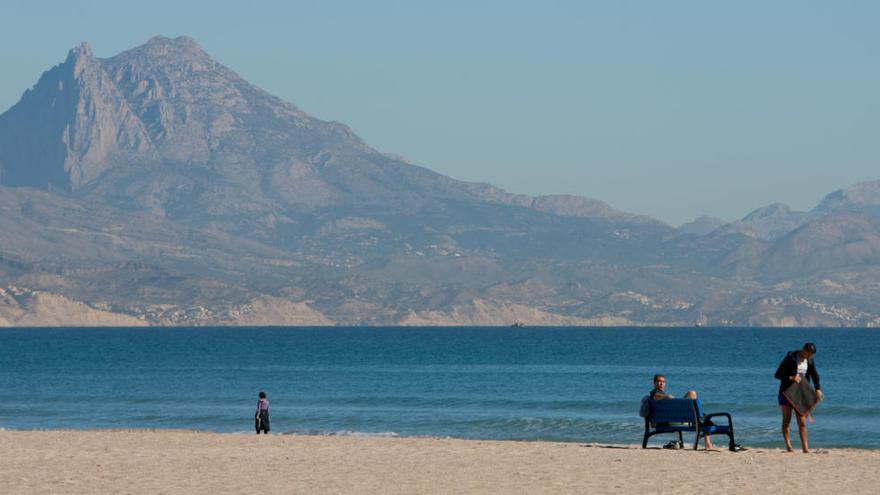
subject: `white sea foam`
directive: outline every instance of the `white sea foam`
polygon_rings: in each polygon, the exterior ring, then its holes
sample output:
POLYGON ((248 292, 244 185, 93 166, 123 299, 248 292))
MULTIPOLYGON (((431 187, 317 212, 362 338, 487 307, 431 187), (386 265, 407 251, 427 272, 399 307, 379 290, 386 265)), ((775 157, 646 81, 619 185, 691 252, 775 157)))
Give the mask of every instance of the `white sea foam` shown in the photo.
POLYGON ((333 431, 327 430, 291 430, 281 432, 282 435, 295 435, 318 436, 329 436, 352 437, 362 437, 395 438, 400 437, 400 434, 396 432, 369 432, 346 430, 337 430, 333 431))

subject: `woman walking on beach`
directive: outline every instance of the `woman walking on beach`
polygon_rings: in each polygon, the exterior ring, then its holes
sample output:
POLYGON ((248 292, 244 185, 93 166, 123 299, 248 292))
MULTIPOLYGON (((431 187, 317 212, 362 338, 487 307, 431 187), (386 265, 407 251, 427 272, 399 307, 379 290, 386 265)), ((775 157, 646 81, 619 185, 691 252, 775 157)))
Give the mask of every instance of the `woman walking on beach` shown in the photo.
MULTIPOLYGON (((775 373, 775 378, 781 381, 778 396, 778 403, 780 407, 782 416, 782 433, 788 453, 793 451, 790 438, 790 423, 793 408, 792 404, 783 392, 794 383, 799 383, 806 378, 813 383, 819 400, 823 400, 823 394, 820 389, 820 379, 813 360, 816 350, 816 345, 808 342, 799 350, 792 351, 786 354, 775 373)), ((798 428, 803 452, 808 454, 809 450, 807 434, 806 415, 795 410, 798 428)))
POLYGON ((257 403, 255 417, 255 422, 256 434, 260 435, 261 429, 265 435, 270 431, 269 404, 266 393, 260 390, 257 403))

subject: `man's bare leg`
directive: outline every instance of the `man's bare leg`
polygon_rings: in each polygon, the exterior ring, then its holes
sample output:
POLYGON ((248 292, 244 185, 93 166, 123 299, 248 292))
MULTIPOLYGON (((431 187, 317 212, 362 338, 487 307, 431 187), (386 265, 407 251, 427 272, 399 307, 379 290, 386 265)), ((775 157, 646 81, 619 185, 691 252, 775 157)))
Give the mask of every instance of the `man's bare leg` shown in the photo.
MULTIPOLYGON (((689 390, 684 396, 684 398, 693 400, 697 399, 697 392, 694 390, 689 390)), ((709 434, 704 437, 706 447, 707 451, 713 449, 709 434)))
POLYGON ((782 433, 784 441, 786 446, 787 452, 793 452, 790 437, 790 424, 792 411, 791 407, 785 406, 780 406, 781 411, 782 415, 782 433))
POLYGON ((802 451, 805 453, 809 453, 808 440, 808 435, 806 421, 806 417, 797 414, 797 421, 799 433, 800 438, 802 446, 802 451))

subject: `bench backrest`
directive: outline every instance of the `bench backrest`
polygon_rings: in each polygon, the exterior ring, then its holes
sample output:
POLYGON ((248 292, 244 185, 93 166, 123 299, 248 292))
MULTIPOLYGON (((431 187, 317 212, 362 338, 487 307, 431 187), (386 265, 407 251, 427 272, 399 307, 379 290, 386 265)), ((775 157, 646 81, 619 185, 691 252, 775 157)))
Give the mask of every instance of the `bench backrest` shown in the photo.
POLYGON ((665 399, 661 400, 651 400, 649 421, 653 424, 660 423, 679 423, 696 424, 696 418, 695 401, 691 399, 665 399))

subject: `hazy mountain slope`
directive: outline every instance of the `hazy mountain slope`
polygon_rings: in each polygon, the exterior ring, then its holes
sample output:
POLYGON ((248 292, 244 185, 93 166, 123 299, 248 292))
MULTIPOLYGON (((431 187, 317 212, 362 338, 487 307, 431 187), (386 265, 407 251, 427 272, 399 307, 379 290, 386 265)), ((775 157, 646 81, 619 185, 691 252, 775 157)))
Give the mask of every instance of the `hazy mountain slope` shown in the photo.
POLYGON ((880 265, 880 217, 855 213, 842 212, 827 215, 805 225, 782 238, 756 260, 758 269, 765 277, 779 280, 806 277, 834 277, 850 272, 857 272, 870 267, 880 265))
POLYGON ((129 315, 152 324, 285 324, 508 323, 511 318, 558 324, 689 324, 702 317, 721 325, 796 321, 829 324, 866 324, 875 318, 870 302, 877 291, 874 221, 864 216, 877 202, 870 183, 832 194, 811 213, 795 212, 781 205, 761 209, 738 221, 714 229, 704 220, 689 236, 652 218, 619 211, 600 201, 568 195, 532 196, 511 194, 489 184, 461 182, 372 149, 343 124, 323 121, 261 90, 210 57, 192 39, 155 37, 145 44, 109 58, 97 59, 86 43, 72 50, 65 61, 48 71, 0 121, 0 287, 22 287, 81 302, 93 310, 129 315), (861 275, 850 281, 838 275, 855 270, 861 275))
POLYGON ((794 211, 789 206, 779 203, 774 204, 757 209, 747 215, 740 220, 722 226, 719 230, 725 233, 737 233, 763 240, 771 240, 779 238, 819 216, 813 213, 794 211))
POLYGON ((686 235, 705 236, 722 226, 727 224, 727 222, 719 218, 712 217, 703 215, 690 222, 686 222, 678 227, 679 232, 686 235))
POLYGON ((873 215, 880 215, 880 181, 869 181, 856 184, 847 188, 836 191, 826 196, 822 201, 813 211, 820 214, 826 214, 845 211, 873 215))

